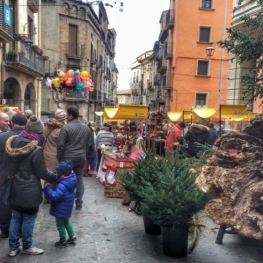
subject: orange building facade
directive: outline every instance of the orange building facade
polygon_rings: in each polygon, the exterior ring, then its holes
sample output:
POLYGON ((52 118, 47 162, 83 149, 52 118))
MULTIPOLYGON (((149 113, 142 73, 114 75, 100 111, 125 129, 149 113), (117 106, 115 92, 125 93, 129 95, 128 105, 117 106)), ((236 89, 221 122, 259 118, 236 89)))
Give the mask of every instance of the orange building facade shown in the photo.
POLYGON ((172 59, 166 61, 170 84, 166 89, 165 103, 168 110, 172 111, 191 110, 192 107, 209 108, 218 108, 220 104, 226 103, 228 79, 229 56, 227 52, 216 44, 220 40, 227 38, 226 28, 230 27, 231 23, 231 17, 233 6, 233 0, 171 0, 170 5, 170 10, 174 15, 174 26, 168 30, 168 36, 167 41, 172 47, 172 59), (214 52, 213 56, 207 56, 206 49, 210 46, 214 48, 214 52))

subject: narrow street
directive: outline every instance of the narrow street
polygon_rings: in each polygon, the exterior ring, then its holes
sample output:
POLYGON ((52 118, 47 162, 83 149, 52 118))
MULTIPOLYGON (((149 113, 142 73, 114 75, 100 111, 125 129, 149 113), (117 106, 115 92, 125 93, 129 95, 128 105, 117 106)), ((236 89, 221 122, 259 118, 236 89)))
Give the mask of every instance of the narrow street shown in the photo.
POLYGON ((142 217, 137 215, 133 212, 128 212, 128 207, 121 204, 121 199, 104 197, 104 189, 99 183, 98 179, 93 178, 84 178, 85 184, 85 191, 83 209, 80 211, 73 210, 72 222, 75 229, 78 240, 76 245, 70 245, 66 248, 58 248, 54 247, 54 243, 58 240, 58 233, 55 226, 55 219, 49 215, 49 205, 41 205, 40 210, 35 228, 34 238, 36 246, 45 250, 44 254, 39 256, 30 256, 20 254, 13 258, 7 257, 8 249, 8 239, 0 239, 0 263, 55 263, 59 262, 70 263, 84 262, 89 263, 133 263, 168 263, 172 262, 203 263, 262 263, 262 258, 263 242, 252 240, 236 235, 225 235, 223 245, 217 245, 215 242, 218 226, 214 224, 207 218, 204 219, 205 228, 202 233, 193 252, 186 258, 170 258, 162 254, 161 236, 153 236, 145 234, 142 217))

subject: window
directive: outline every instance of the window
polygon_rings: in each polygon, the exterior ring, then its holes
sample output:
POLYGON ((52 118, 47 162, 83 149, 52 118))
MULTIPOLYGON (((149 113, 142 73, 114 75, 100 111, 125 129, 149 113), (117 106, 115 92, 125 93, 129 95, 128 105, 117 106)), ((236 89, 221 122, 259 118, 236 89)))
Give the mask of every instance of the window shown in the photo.
POLYGON ((206 76, 208 76, 208 68, 209 62, 207 61, 199 60, 198 63, 197 71, 197 75, 206 76))
POLYGON ((208 9, 212 8, 212 0, 202 0, 201 4, 201 8, 210 8, 208 9))
POLYGON ((77 7, 73 5, 71 11, 71 15, 75 17, 77 17, 77 7))
POLYGON ((85 9, 84 8, 80 8, 80 18, 85 19, 85 9))
POLYGON ((210 40, 211 28, 209 27, 200 27, 199 37, 199 41, 202 42, 210 42, 210 40))
POLYGON ((206 108, 207 106, 207 94, 203 93, 196 93, 196 108, 206 108))
POLYGON ((62 13, 66 14, 64 15, 69 15, 69 5, 68 4, 64 4, 62 7, 62 13))

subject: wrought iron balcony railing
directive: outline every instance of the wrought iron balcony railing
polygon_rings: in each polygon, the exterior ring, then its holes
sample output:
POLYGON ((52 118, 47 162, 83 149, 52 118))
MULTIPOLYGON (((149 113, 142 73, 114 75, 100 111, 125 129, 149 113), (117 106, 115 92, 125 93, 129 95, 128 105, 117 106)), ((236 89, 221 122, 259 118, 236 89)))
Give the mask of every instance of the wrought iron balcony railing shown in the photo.
POLYGON ((84 45, 80 45, 76 43, 72 42, 68 42, 67 44, 66 42, 66 54, 67 58, 78 59, 83 59, 84 57, 84 47, 85 47, 84 45))
POLYGON ((28 74, 36 77, 43 76, 44 76, 45 72, 45 61, 43 60, 43 56, 38 54, 31 50, 31 49, 27 50, 23 44, 20 45, 20 50, 22 50, 18 53, 16 53, 16 51, 9 52, 6 56, 6 60, 8 67, 10 67, 28 74))
POLYGON ((164 50, 164 58, 167 60, 171 60, 173 56, 173 43, 171 42, 167 42, 169 43, 166 43, 164 50))

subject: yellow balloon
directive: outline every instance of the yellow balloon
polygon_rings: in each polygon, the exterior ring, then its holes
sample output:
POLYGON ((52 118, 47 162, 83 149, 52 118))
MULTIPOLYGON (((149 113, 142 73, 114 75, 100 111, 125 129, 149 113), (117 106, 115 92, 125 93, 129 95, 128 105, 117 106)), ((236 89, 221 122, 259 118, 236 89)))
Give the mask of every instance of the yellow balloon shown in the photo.
POLYGON ((60 87, 61 83, 59 79, 60 78, 55 78, 51 80, 53 81, 52 82, 54 86, 54 87, 58 89, 60 87))

